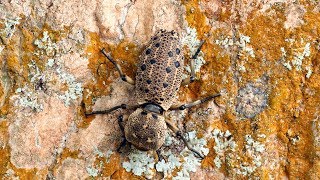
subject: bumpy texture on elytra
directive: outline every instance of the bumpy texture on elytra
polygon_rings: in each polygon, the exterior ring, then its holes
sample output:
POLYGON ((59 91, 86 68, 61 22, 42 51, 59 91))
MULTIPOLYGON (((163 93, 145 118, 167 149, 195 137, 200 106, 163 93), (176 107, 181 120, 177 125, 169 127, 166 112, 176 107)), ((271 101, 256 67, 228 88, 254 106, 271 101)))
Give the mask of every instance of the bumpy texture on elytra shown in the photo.
POLYGON ((156 150, 160 148, 164 143, 165 141, 166 129, 167 129, 165 121, 163 116, 158 115, 154 113, 148 112, 148 113, 139 108, 131 115, 130 116, 128 122, 126 123, 125 130, 124 128, 126 140, 130 142, 136 147, 141 150, 156 150))
POLYGON ((184 59, 183 54, 181 50, 181 45, 178 34, 176 32, 172 31, 169 32, 164 30, 159 30, 156 34, 147 45, 145 50, 141 54, 136 77, 136 91, 137 101, 139 104, 143 104, 149 102, 155 103, 161 106, 164 110, 168 110, 172 104, 175 99, 177 91, 178 91, 182 80, 183 61, 184 59))

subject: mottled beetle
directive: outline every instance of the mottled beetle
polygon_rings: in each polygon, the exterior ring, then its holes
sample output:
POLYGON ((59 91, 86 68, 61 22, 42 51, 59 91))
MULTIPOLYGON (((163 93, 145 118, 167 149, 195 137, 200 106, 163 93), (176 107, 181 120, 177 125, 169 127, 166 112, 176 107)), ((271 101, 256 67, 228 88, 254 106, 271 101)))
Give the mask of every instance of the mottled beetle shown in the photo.
POLYGON ((141 150, 158 150, 164 144, 166 131, 168 127, 179 137, 183 140, 186 146, 198 156, 204 158, 201 154, 191 147, 178 128, 171 121, 164 118, 164 111, 171 110, 183 110, 194 106, 221 95, 219 93, 191 103, 180 106, 172 106, 178 92, 180 85, 186 85, 195 80, 194 61, 199 53, 204 41, 201 42, 198 49, 191 59, 191 77, 182 80, 182 74, 184 62, 184 57, 178 33, 174 31, 159 30, 151 39, 141 54, 135 81, 123 73, 120 66, 115 62, 113 58, 102 49, 101 51, 108 60, 113 63, 119 73, 122 80, 135 86, 135 92, 137 104, 133 107, 123 104, 104 111, 95 111, 85 115, 100 114, 106 114, 120 108, 127 109, 136 109, 128 118, 124 123, 121 115, 119 118, 119 124, 125 136, 123 143, 127 141, 134 145, 137 148, 141 150))

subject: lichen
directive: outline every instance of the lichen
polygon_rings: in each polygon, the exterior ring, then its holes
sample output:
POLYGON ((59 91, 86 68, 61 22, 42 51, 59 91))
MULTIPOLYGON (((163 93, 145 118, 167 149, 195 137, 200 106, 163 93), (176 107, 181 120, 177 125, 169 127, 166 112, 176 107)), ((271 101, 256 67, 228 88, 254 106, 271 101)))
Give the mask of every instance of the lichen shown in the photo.
POLYGON ((99 170, 93 167, 86 167, 86 170, 89 175, 89 176, 93 177, 97 177, 99 173, 99 170))
POLYGON ((171 175, 173 171, 181 166, 180 158, 177 157, 173 154, 172 154, 171 150, 168 151, 163 154, 163 155, 167 157, 165 161, 165 159, 161 159, 156 165, 156 169, 158 172, 162 172, 164 173, 164 177, 168 178, 173 176, 171 175))
POLYGON ((153 157, 146 152, 137 150, 138 149, 132 148, 132 150, 128 156, 129 160, 129 162, 124 162, 122 163, 122 167, 126 169, 127 172, 131 172, 139 176, 145 175, 147 177, 151 177, 154 175, 154 171, 153 170, 155 162, 153 157))
MULTIPOLYGON (((194 55, 199 47, 200 43, 200 41, 197 37, 197 33, 196 29, 188 27, 186 28, 186 32, 182 34, 182 38, 181 41, 182 45, 187 46, 189 51, 188 54, 190 58, 194 55)), ((205 64, 204 55, 202 51, 201 50, 199 54, 197 57, 194 61, 195 67, 195 73, 200 72, 201 66, 205 64)), ((186 65, 186 67, 185 68, 188 73, 191 73, 190 65, 186 65)))
POLYGON ((240 174, 246 176, 250 175, 254 172, 255 172, 257 168, 261 167, 262 163, 262 158, 261 156, 262 154, 265 150, 265 145, 259 142, 254 140, 251 135, 245 135, 245 142, 246 142, 245 146, 245 150, 244 155, 245 153, 246 158, 242 159, 241 163, 240 164, 240 168, 236 168, 235 170, 237 174, 240 174), (251 162, 247 160, 245 160, 249 157, 250 160, 251 158, 251 162))
POLYGON ((227 130, 224 132, 218 129, 214 129, 212 133, 212 136, 214 140, 215 144, 213 148, 215 150, 216 156, 214 159, 214 163, 217 168, 221 168, 222 164, 227 162, 222 162, 223 159, 225 159, 225 158, 221 158, 225 156, 226 152, 230 151, 235 152, 237 145, 235 141, 233 139, 232 135, 229 130, 227 130))

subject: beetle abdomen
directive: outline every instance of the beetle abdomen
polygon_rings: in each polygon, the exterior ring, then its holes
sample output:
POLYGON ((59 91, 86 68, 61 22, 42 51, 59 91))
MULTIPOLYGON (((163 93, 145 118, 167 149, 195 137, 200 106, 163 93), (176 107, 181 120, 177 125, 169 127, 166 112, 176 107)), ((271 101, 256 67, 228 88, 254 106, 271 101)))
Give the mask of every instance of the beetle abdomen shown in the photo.
POLYGON ((143 52, 142 51, 138 65, 136 80, 136 95, 138 103, 141 104, 148 102, 158 103, 164 110, 168 110, 172 104, 175 99, 177 91, 178 91, 182 80, 182 72, 184 63, 183 61, 184 59, 180 42, 178 34, 174 31, 170 31, 160 30, 153 36, 143 52))

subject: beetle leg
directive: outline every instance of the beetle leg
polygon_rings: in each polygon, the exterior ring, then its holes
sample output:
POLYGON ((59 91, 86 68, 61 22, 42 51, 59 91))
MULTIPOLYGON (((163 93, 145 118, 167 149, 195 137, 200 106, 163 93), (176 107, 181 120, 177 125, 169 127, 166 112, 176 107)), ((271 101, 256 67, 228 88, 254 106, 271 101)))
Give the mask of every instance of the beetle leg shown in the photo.
POLYGON ((179 128, 175 125, 174 124, 172 121, 165 119, 167 125, 177 136, 178 137, 182 139, 184 143, 190 151, 191 151, 197 155, 195 156, 197 156, 202 159, 204 159, 204 156, 199 152, 193 148, 192 147, 190 144, 182 134, 181 130, 179 130, 179 128))
POLYGON ((112 58, 110 54, 106 53, 105 49, 101 49, 101 53, 114 65, 119 73, 122 80, 130 84, 135 85, 135 81, 131 78, 123 73, 123 72, 120 65, 112 58))
POLYGON ((117 152, 120 153, 121 153, 121 149, 124 147, 125 147, 128 142, 123 136, 123 139, 121 143, 117 149, 117 152))
MULTIPOLYGON (((221 96, 221 95, 219 92, 218 94, 212 95, 207 97, 203 99, 197 100, 193 102, 186 104, 181 105, 179 106, 175 106, 175 105, 170 107, 170 110, 182 110, 193 107, 194 106, 198 105, 210 100, 215 98, 216 97, 221 96)), ((216 102, 214 103, 218 106, 219 106, 216 102)))
POLYGON ((196 52, 192 57, 190 60, 190 65, 191 73, 190 77, 186 78, 182 80, 181 85, 184 86, 189 84, 195 81, 195 62, 194 62, 200 52, 203 45, 205 41, 201 41, 199 46, 196 52))
POLYGON ((107 114, 113 111, 121 108, 123 109, 127 109, 129 107, 125 104, 120 104, 122 105, 116 106, 114 107, 106 110, 98 111, 93 111, 89 113, 85 112, 86 117, 87 116, 97 114, 107 114))

